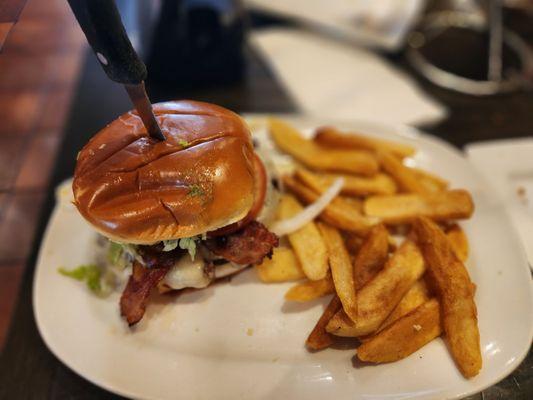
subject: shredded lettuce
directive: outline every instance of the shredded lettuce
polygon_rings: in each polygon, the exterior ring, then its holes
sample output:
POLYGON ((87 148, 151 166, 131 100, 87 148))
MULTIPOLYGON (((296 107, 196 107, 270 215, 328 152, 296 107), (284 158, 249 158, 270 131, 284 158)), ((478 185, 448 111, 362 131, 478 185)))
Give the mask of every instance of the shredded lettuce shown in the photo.
POLYGON ((195 236, 191 237, 171 240, 167 240, 163 241, 164 246, 163 251, 172 251, 178 247, 181 249, 187 250, 193 262, 196 254, 197 242, 201 237, 195 236))
POLYGON ((179 239, 175 239, 177 240, 164 240, 163 242, 164 246, 163 251, 167 252, 176 249, 178 246, 179 239))
POLYGON ((110 264, 115 265, 119 264, 119 262, 124 252, 123 250, 123 246, 121 244, 114 242, 110 241, 109 244, 107 255, 107 259, 110 264))
POLYGON ((110 240, 109 245, 107 252, 107 261, 111 266, 116 267, 123 269, 131 265, 132 261, 135 260, 142 263, 142 258, 139 254, 137 250, 137 246, 133 244, 114 242, 110 240))
POLYGON ((83 265, 71 270, 67 270, 62 267, 58 268, 58 272, 63 275, 75 279, 79 281, 85 282, 89 290, 98 295, 102 295, 101 276, 101 270, 98 266, 93 264, 83 265))
POLYGON ((196 241, 197 237, 192 237, 188 238, 183 238, 179 239, 179 243, 178 244, 180 249, 182 249, 187 250, 192 260, 194 261, 196 253, 196 249, 197 245, 195 239, 196 241))
POLYGON ((133 260, 134 259, 142 263, 142 258, 139 254, 137 250, 137 246, 133 244, 123 243, 119 243, 122 247, 123 252, 127 255, 133 260))
MULTIPOLYGON (((132 244, 114 242, 110 240, 110 243, 107 254, 107 260, 111 265, 121 267, 122 269, 129 265, 135 259, 142 263, 144 262, 137 251, 137 246, 132 244)), ((192 237, 162 241, 163 245, 163 251, 168 252, 173 250, 179 247, 181 249, 187 250, 193 262, 196 254, 197 241, 204 239, 205 234, 203 237, 197 236, 192 237)))

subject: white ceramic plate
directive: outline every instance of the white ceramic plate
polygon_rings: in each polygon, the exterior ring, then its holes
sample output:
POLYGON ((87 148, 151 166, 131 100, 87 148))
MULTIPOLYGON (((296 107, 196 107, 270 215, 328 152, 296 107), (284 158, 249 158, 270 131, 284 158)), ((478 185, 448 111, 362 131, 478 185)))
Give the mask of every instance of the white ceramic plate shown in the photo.
MULTIPOLYGON (((468 267, 473 280, 478 285, 476 295, 484 366, 475 379, 465 380, 457 370, 443 342, 439 338, 401 362, 376 366, 362 366, 352 362, 354 349, 330 349, 313 355, 304 349, 304 340, 322 311, 324 302, 301 305, 284 303, 283 295, 290 284, 265 285, 257 281, 254 270, 248 270, 225 283, 149 306, 146 316, 135 329, 129 330, 118 316, 118 295, 105 299, 94 298, 81 284, 56 273, 58 266, 73 267, 91 259, 90 244, 94 234, 69 204, 59 204, 53 212, 42 244, 34 281, 34 308, 38 327, 47 346, 61 361, 85 378, 111 391, 131 397, 147 399, 294 399, 311 399, 458 398, 483 389, 502 379, 517 367, 529 349, 533 328, 533 296, 529 269, 517 237, 496 197, 491 194, 477 174, 459 152, 440 140, 420 134, 411 129, 366 123, 334 123, 340 127, 354 129, 416 145, 420 149, 413 162, 450 180, 454 187, 466 187, 472 192, 477 208, 473 219, 463 224, 471 241, 471 255, 468 267)), ((294 119, 298 127, 309 128, 319 124, 309 119, 294 119)))

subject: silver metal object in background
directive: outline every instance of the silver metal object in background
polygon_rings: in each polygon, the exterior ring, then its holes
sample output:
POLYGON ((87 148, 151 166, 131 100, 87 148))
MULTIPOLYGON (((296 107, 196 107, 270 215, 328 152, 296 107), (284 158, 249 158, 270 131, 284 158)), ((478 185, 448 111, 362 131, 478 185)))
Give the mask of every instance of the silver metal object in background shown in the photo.
POLYGON ((520 90, 533 87, 532 83, 529 79, 533 76, 533 54, 527 43, 516 34, 504 28, 502 22, 502 12, 500 0, 491 1, 489 22, 483 15, 458 11, 446 11, 430 14, 422 21, 418 29, 410 34, 408 41, 407 59, 413 67, 417 71, 434 84, 448 89, 467 94, 484 96, 520 90), (481 33, 486 32, 489 23, 491 26, 489 32, 489 46, 488 75, 486 80, 476 80, 464 77, 445 70, 432 63, 423 55, 421 48, 430 45, 433 40, 451 28, 461 28, 481 33), (503 70, 503 61, 502 57, 504 44, 516 54, 521 64, 520 72, 506 77, 503 70))
POLYGON ((503 62, 502 58, 503 44, 503 34, 502 11, 502 7, 501 0, 491 0, 489 6, 489 62, 488 79, 492 81, 500 81, 502 78, 502 68, 503 62))

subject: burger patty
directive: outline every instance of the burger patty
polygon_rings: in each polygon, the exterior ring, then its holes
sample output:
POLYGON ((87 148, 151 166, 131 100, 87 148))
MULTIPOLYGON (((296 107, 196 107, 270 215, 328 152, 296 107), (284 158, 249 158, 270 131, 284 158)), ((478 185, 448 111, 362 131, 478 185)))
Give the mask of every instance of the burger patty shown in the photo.
POLYGON ((238 264, 244 265, 261 263, 265 257, 271 257, 273 248, 278 246, 278 239, 276 235, 272 233, 262 224, 256 221, 252 221, 239 230, 230 234, 207 239, 204 244, 212 253, 229 261, 238 264))
POLYGON ((176 261, 188 252, 178 247, 173 250, 169 251, 163 251, 164 246, 161 242, 157 244, 148 246, 144 245, 138 246, 138 252, 142 259, 146 268, 169 268, 173 267, 176 261))

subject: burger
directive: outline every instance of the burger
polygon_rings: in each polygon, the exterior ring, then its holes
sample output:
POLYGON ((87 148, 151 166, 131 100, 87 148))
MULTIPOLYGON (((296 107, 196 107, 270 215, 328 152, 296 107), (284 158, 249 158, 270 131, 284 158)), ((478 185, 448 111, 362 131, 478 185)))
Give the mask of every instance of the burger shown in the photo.
POLYGON ((218 277, 238 271, 249 265, 261 263, 264 258, 271 256, 274 247, 278 245, 278 238, 263 225, 269 214, 266 206, 273 190, 265 164, 254 149, 249 128, 237 114, 216 105, 193 101, 177 101, 154 104, 153 110, 166 140, 159 141, 150 137, 135 110, 121 116, 96 134, 79 153, 73 181, 74 203, 82 216, 105 239, 100 241, 105 252, 106 268, 120 270, 127 276, 120 300, 120 312, 130 326, 140 321, 144 315, 152 290, 166 291, 205 287, 218 277))

